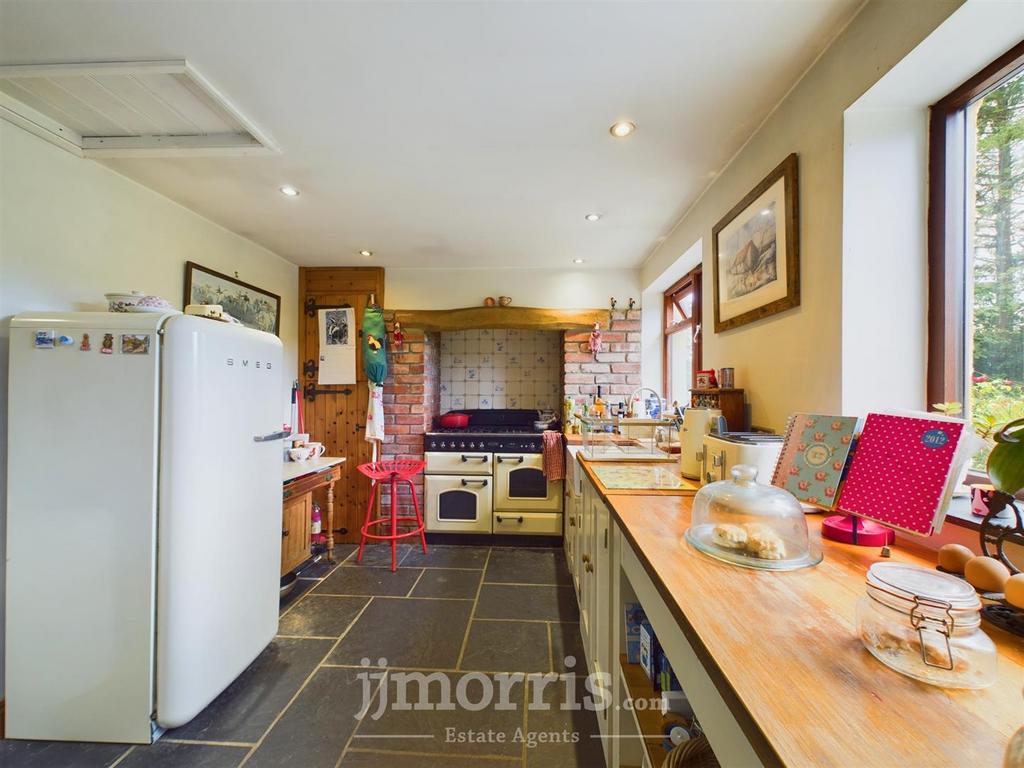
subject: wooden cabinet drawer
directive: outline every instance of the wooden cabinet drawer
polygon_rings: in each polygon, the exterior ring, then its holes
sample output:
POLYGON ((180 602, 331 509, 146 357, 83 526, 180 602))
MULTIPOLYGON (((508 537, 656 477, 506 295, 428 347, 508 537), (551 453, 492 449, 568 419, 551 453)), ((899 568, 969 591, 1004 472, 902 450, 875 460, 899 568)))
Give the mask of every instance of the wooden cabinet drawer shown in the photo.
POLYGON ((562 525, 563 515, 558 513, 520 512, 502 512, 493 514, 493 534, 549 535, 556 536, 562 534, 562 525))

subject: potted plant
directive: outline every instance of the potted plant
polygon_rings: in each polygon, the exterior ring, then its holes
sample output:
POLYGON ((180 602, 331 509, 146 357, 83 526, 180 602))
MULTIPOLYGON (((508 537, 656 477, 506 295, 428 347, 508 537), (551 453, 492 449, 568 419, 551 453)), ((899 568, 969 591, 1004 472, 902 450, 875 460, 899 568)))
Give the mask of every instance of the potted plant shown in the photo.
POLYGON ((1003 547, 1004 540, 1013 535, 1024 536, 1024 521, 1016 502, 1016 495, 1024 489, 1024 418, 1019 418, 1004 425, 993 437, 994 444, 987 461, 987 470, 994 490, 989 496, 987 503, 989 511, 982 522, 980 536, 984 554, 999 558, 1013 573, 1019 573, 1020 569, 1006 557, 1003 547), (995 521, 996 517, 1008 509, 1012 511, 1009 526, 995 521), (990 551, 989 544, 995 549, 994 553, 990 551))

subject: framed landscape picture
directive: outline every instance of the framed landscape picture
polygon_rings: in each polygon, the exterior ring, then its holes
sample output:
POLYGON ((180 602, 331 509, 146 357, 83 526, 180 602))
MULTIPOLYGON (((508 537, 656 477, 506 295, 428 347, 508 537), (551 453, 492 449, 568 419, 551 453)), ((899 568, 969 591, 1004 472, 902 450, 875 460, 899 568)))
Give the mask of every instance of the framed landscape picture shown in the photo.
POLYGON ((192 262, 186 262, 184 304, 216 304, 246 327, 278 335, 279 329, 281 300, 279 296, 192 262))
POLYGON ((731 329, 797 306, 800 302, 799 271, 799 228, 797 154, 791 154, 717 223, 712 232, 715 333, 731 329))

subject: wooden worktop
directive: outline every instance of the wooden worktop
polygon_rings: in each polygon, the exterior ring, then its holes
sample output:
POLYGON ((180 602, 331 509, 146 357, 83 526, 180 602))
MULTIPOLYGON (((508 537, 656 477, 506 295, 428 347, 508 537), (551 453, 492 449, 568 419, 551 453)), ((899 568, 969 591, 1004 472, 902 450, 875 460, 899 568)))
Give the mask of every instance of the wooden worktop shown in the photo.
MULTIPOLYGON (((755 749, 780 764, 811 766, 1001 766, 1007 740, 1024 721, 1024 640, 983 622, 982 627, 999 648, 998 682, 982 691, 942 689, 915 681, 884 666, 864 649, 855 631, 855 604, 864 593, 865 572, 879 557, 879 550, 823 541, 824 561, 816 567, 784 573, 751 570, 723 564, 694 550, 682 537, 690 521, 692 498, 632 494, 605 496, 609 508, 755 749)), ((894 549, 891 560, 933 567, 935 562, 905 548, 894 549)), ((819 535, 821 515, 807 516, 812 535, 819 535)))
POLYGON ((319 472, 331 467, 344 463, 347 459, 343 457, 333 457, 323 456, 317 458, 299 462, 288 461, 283 463, 282 478, 282 482, 286 483, 303 476, 319 472))

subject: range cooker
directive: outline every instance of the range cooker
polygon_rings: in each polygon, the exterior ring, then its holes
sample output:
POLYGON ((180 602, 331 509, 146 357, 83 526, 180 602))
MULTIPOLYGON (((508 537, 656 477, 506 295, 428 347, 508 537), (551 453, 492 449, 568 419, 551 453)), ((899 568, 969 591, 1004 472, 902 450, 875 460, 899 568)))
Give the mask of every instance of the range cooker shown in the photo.
POLYGON ((466 428, 438 428, 425 435, 425 483, 427 530, 432 532, 540 535, 562 535, 562 481, 547 481, 543 473, 543 438, 532 426, 539 412, 525 409, 461 410, 470 417, 466 428))

